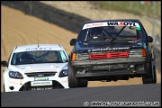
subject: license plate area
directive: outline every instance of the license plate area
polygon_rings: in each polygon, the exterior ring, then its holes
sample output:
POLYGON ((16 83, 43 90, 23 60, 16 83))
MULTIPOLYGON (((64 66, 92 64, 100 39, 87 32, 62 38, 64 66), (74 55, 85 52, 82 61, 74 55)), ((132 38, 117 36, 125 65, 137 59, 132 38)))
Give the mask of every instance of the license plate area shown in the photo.
POLYGON ((126 64, 110 64, 112 65, 108 64, 104 64, 106 65, 95 65, 91 68, 94 70, 109 70, 122 69, 127 69, 128 65, 126 64))
POLYGON ((52 86, 52 81, 33 81, 30 83, 32 87, 41 86, 52 86))

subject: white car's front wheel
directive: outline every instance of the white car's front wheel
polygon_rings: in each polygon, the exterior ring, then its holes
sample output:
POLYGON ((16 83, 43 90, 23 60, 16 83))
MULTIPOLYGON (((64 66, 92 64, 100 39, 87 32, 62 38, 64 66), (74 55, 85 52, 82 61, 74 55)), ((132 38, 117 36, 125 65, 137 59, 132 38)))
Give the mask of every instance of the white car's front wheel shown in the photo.
POLYGON ((79 87, 78 83, 78 79, 74 76, 74 70, 69 64, 68 66, 68 78, 69 86, 70 88, 79 87))

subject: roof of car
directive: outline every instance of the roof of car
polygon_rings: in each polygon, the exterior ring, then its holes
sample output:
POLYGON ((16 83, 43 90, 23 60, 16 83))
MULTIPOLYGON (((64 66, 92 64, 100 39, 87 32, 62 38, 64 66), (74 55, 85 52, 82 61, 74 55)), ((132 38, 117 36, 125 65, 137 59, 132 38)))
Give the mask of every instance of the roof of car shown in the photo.
POLYGON ((102 22, 113 21, 135 21, 140 22, 140 20, 138 19, 111 19, 109 20, 98 20, 88 21, 84 22, 87 23, 98 22, 102 22))
POLYGON ((14 48, 14 52, 18 52, 31 51, 35 51, 38 50, 36 51, 41 50, 39 51, 44 50, 64 50, 64 49, 61 45, 57 44, 30 44, 26 45, 17 46, 14 48))

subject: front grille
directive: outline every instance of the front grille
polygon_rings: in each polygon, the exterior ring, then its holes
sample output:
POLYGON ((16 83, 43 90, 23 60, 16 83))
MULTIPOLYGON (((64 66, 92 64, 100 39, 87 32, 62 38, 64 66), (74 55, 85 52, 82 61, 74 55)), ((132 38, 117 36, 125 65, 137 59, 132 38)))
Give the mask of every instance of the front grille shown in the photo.
POLYGON ((33 72, 31 73, 24 73, 29 77, 46 77, 53 76, 57 73, 55 72, 33 72))
POLYGON ((89 58, 92 59, 99 59, 112 58, 124 58, 128 57, 128 52, 108 52, 110 53, 98 54, 89 54, 89 58))

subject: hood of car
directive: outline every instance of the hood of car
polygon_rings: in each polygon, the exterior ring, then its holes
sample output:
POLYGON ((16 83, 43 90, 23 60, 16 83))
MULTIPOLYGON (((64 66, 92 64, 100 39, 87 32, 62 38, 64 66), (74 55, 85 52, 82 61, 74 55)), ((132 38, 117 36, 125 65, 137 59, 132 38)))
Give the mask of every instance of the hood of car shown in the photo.
POLYGON ((19 65, 14 65, 10 66, 9 70, 12 71, 17 71, 25 73, 36 72, 59 72, 63 69, 67 69, 67 64, 69 63, 45 63, 43 64, 33 64, 19 65))

